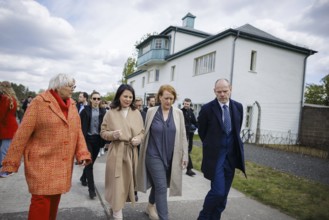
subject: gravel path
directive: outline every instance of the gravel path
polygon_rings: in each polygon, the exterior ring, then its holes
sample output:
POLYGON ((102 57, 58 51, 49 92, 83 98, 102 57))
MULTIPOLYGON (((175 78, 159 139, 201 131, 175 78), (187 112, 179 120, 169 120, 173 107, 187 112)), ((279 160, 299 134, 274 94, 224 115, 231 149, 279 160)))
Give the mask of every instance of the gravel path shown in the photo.
MULTIPOLYGON (((312 180, 329 185, 329 160, 322 159, 305 155, 279 150, 263 147, 258 146, 250 144, 245 144, 245 160, 246 160, 262 165, 274 168, 275 169, 312 180)), ((201 146, 201 142, 194 141, 194 145, 201 146)))

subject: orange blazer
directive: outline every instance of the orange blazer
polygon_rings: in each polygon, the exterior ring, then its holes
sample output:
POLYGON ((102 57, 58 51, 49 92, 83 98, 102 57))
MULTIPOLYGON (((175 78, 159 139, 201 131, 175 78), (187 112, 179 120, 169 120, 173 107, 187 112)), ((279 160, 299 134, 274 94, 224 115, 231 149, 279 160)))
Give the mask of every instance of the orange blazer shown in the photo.
POLYGON ((74 155, 78 161, 92 158, 86 146, 85 140, 82 133, 80 119, 74 100, 71 99, 71 103, 68 113, 68 119, 66 119, 56 100, 48 90, 34 98, 29 106, 8 150, 7 155, 3 161, 2 171, 13 172, 17 172, 23 154, 24 158, 25 174, 29 190, 31 194, 42 195, 49 195, 60 194, 70 191, 74 158, 74 155))

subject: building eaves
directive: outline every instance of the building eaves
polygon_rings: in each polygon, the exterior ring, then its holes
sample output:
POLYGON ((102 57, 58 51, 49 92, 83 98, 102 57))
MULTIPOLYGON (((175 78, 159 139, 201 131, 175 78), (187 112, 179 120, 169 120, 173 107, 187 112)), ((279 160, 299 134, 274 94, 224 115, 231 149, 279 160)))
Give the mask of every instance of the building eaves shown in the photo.
POLYGON ((153 39, 158 38, 165 38, 169 39, 169 36, 163 35, 152 35, 150 36, 142 42, 140 44, 136 45, 137 50, 138 49, 143 46, 149 42, 153 39))
POLYGON ((183 33, 200 37, 206 38, 210 36, 212 36, 213 35, 208 33, 192 28, 185 27, 173 26, 169 26, 169 27, 160 33, 160 35, 166 35, 172 31, 175 31, 183 33))
POLYGON ((194 51, 198 49, 220 40, 226 37, 231 36, 247 39, 259 42, 277 47, 282 48, 300 53, 308 55, 313 55, 311 54, 317 53, 317 51, 294 45, 275 37, 252 26, 247 24, 236 29, 228 29, 222 32, 215 35, 209 37, 204 40, 193 45, 185 49, 173 54, 166 57, 166 60, 169 61, 194 51))
POLYGON ((127 76, 126 78, 129 79, 138 75, 143 74, 141 73, 146 72, 146 70, 139 70, 127 76))

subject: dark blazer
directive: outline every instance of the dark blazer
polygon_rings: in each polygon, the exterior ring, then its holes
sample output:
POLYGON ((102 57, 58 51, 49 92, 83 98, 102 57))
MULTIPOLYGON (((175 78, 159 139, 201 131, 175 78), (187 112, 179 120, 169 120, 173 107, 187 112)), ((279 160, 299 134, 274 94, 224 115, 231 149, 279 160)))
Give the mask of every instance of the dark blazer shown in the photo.
MULTIPOLYGON (((82 132, 85 138, 87 137, 90 126, 92 107, 88 105, 87 104, 81 112, 80 115, 81 120, 81 124, 82 132)), ((106 109, 104 108, 99 108, 99 133, 100 135, 101 125, 103 121, 104 116, 106 112, 106 109)), ((103 147, 105 145, 105 141, 104 139, 104 143, 101 143, 101 147, 103 147)))
POLYGON ((194 133, 198 126, 197 123, 195 116, 192 109, 191 108, 187 109, 183 108, 181 109, 182 111, 184 116, 186 131, 187 135, 188 134, 191 132, 194 133), (194 126, 194 130, 193 128, 192 126, 194 126))
MULTIPOLYGON (((203 144, 203 157, 201 169, 204 174, 204 177, 210 180, 213 180, 218 159, 225 156, 223 152, 223 147, 221 144, 225 135, 223 127, 222 114, 222 110, 217 100, 216 99, 202 106, 201 110, 198 117, 198 132, 200 137, 203 144)), ((230 99, 230 112, 231 116, 233 137, 236 150, 237 163, 236 168, 240 169, 245 174, 244 152, 243 145, 240 135, 241 128, 243 119, 243 108, 242 104, 230 99)))

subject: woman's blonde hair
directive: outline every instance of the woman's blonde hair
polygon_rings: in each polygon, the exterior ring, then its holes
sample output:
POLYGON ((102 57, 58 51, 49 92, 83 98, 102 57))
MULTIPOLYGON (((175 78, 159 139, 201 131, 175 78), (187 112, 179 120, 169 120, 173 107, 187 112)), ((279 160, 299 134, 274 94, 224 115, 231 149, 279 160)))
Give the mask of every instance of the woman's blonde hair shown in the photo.
POLYGON ((18 100, 16 96, 15 92, 12 87, 10 82, 6 81, 2 81, 4 82, 0 82, 0 91, 1 93, 9 98, 10 102, 9 108, 12 109, 14 108, 14 98, 18 106, 18 100))

